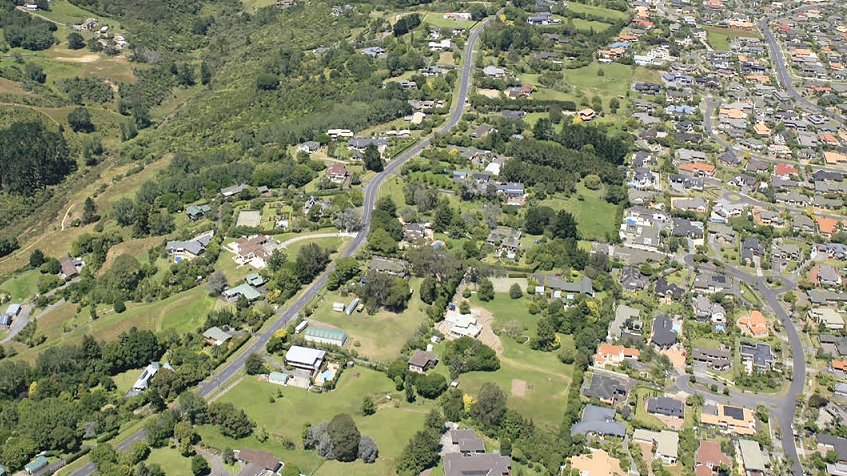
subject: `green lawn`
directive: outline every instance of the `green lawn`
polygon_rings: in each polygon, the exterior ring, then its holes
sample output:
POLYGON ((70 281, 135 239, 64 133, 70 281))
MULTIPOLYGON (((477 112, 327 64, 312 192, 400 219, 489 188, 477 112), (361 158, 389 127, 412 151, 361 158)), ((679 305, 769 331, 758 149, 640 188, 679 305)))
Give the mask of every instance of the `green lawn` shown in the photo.
POLYGON ((568 2, 568 6, 567 8, 577 13, 585 13, 599 16, 607 18, 612 21, 626 18, 628 14, 620 11, 581 3, 572 2, 568 2))
MULTIPOLYGON (((495 382, 509 397, 508 406, 519 412, 525 417, 540 423, 556 425, 561 420, 566 404, 568 388, 572 381, 573 366, 563 364, 558 360, 557 352, 543 352, 532 350, 528 344, 521 344, 506 335, 501 335, 500 339, 503 347, 500 370, 493 372, 470 372, 459 376, 459 389, 468 394, 475 394, 485 382, 495 382), (524 396, 520 396, 513 393, 513 384, 526 384, 524 396)), ((534 335, 539 316, 531 316, 526 309, 526 298, 518 300, 511 300, 507 293, 497 293, 493 301, 482 303, 473 296, 470 301, 473 307, 481 306, 491 311, 496 321, 504 323, 514 319, 524 324, 528 329, 529 335, 534 335)), ((572 336, 560 335, 563 347, 573 347, 572 336)), ((439 363, 435 370, 449 377, 449 371, 444 363, 439 363)), ((436 353, 443 352, 444 344, 436 346, 436 353)))
MULTIPOLYGON (((295 387, 285 387, 259 381, 249 376, 219 400, 236 404, 270 433, 300 444, 302 427, 307 423, 319 423, 339 413, 347 413, 353 416, 361 433, 372 437, 379 447, 380 459, 392 463, 413 434, 421 428, 431 403, 421 398, 414 404, 405 403, 402 393, 396 391, 392 382, 382 373, 360 367, 354 367, 344 371, 335 390, 318 395, 295 387), (368 417, 358 414, 359 406, 364 396, 371 396, 377 403, 377 414, 368 417), (271 396, 275 397, 275 403, 268 402, 271 396), (393 399, 389 402, 385 396, 390 394, 393 399)), ((301 461, 295 463, 309 475, 316 467, 312 451, 301 451, 301 461)), ((250 443, 246 442, 223 443, 235 448, 250 443)), ((203 432, 204 440, 210 432, 203 432)), ((274 449, 278 457, 284 457, 274 449)))
POLYGON ((444 13, 438 12, 430 12, 425 14, 421 22, 422 23, 428 23, 434 26, 438 26, 444 29, 450 29, 459 28, 468 29, 477 22, 471 21, 456 21, 452 19, 444 19, 444 13))
POLYGON ((716 50, 725 51, 729 51, 729 35, 725 33, 721 32, 709 31, 707 34, 707 39, 709 44, 716 50))
POLYGON ((638 388, 636 391, 637 405, 636 403, 635 419, 641 421, 644 425, 653 426, 664 427, 663 423, 657 418, 646 411, 646 402, 649 397, 662 396, 663 393, 655 390, 644 388, 638 388))
POLYGON ((616 220, 616 206, 607 202, 603 198, 603 190, 594 191, 586 189, 583 184, 579 183, 576 188, 576 193, 566 199, 556 197, 543 200, 539 204, 549 206, 555 210, 564 209, 572 213, 577 221, 579 231, 583 239, 605 241, 607 236, 614 236, 618 231, 619 225, 616 220), (583 200, 578 199, 581 195, 583 200))
POLYGON ((37 281, 42 276, 39 271, 33 270, 18 275, 6 281, 0 286, 0 290, 10 294, 12 302, 20 303, 34 296, 37 292, 37 281))
POLYGON ((603 22, 586 20, 578 18, 574 18, 572 21, 575 28, 579 30, 585 31, 589 31, 593 29, 596 32, 601 33, 607 30, 611 25, 611 24, 603 22))
POLYGON ((705 337, 699 337, 693 340, 692 345, 695 348, 719 349, 723 348, 721 342, 717 340, 705 337))
POLYGON ((310 318, 339 328, 347 332, 353 349, 365 356, 379 361, 390 362, 399 356, 403 345, 415 332, 421 324, 429 322, 425 313, 427 306, 420 299, 417 292, 421 278, 412 278, 409 284, 415 291, 405 312, 398 314, 382 310, 371 316, 366 311, 354 312, 350 315, 332 310, 332 303, 337 302, 349 303, 356 297, 352 295, 341 296, 337 293, 327 293, 318 307, 310 318), (359 346, 353 345, 358 342, 359 346))
POLYGON ((191 458, 183 457, 176 448, 166 447, 152 449, 146 461, 149 464, 153 463, 159 465, 164 471, 167 476, 182 476, 191 474, 191 458))

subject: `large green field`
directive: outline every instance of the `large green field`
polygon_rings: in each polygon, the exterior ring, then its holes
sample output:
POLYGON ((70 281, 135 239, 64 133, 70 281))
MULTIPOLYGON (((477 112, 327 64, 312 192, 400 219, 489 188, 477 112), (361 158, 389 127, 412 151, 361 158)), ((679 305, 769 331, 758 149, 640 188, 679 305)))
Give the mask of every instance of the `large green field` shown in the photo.
POLYGON ((440 27, 444 29, 449 29, 460 28, 467 29, 474 25, 475 21, 456 21, 451 18, 444 18, 445 13, 437 12, 430 12, 425 14, 422 20, 422 23, 428 23, 431 25, 440 27))
MULTIPOLYGON (((219 400, 232 403, 240 407, 271 434, 281 436, 300 445, 302 428, 308 423, 316 424, 329 419, 339 413, 348 413, 353 417, 362 434, 371 436, 378 445, 380 456, 377 464, 368 466, 358 464, 337 466, 335 462, 318 474, 340 474, 352 469, 354 474, 393 475, 393 461, 400 453, 412 435, 422 427, 430 402, 420 398, 416 404, 405 403, 401 392, 396 391, 393 383, 384 374, 361 367, 353 367, 344 371, 335 390, 327 393, 317 394, 298 388, 279 386, 247 377, 219 400), (377 414, 370 416, 360 415, 359 408, 364 396, 371 396, 377 403, 377 414), (386 399, 388 395, 392 396, 391 402, 386 399), (273 395, 275 402, 269 403, 273 395)), ((314 452, 300 450, 295 464, 309 475, 323 462, 314 452)), ((221 443, 238 449, 240 445, 249 446, 251 437, 242 442, 228 441, 213 436, 214 431, 200 431, 205 441, 214 447, 221 443)), ((294 452, 284 454, 269 440, 264 447, 272 451, 285 461, 285 457, 293 457, 294 452)))
POLYGON ((578 18, 572 19, 574 27, 579 30, 586 31, 594 30, 596 32, 601 33, 607 30, 611 25, 611 24, 603 22, 586 20, 578 18))
POLYGON ((0 287, 3 292, 10 294, 12 302, 21 302, 33 297, 37 290, 37 285, 38 279, 42 276, 39 271, 33 270, 18 275, 4 282, 0 287))
POLYGON ((378 361, 390 362, 399 356, 403 345, 415 332, 421 324, 429 322, 425 313, 427 305, 420 300, 417 292, 421 279, 413 277, 409 284, 415 291, 406 310, 400 314, 382 310, 372 315, 365 312, 354 312, 350 315, 332 310, 333 302, 343 302, 346 306, 354 299, 355 295, 341 296, 337 293, 327 293, 313 314, 309 318, 341 329, 347 332, 353 349, 362 355, 378 361))
POLYGON ((167 476, 179 476, 191 474, 191 459, 180 455, 176 448, 166 447, 162 448, 156 448, 151 451, 145 462, 148 464, 158 464, 165 472, 167 476))
POLYGON ((602 189, 598 191, 587 190, 581 182, 577 187, 576 193, 566 199, 558 198, 549 198, 539 203, 557 210, 564 209, 573 214, 578 224, 578 229, 581 235, 582 239, 606 241, 607 236, 613 236, 618 233, 619 225, 616 220, 616 206, 605 201, 602 189))

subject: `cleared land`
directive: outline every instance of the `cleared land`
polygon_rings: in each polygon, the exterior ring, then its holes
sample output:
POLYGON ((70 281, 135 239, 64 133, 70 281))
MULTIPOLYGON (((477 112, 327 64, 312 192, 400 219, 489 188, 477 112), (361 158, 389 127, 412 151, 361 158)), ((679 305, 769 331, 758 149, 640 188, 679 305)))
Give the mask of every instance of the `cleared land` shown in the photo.
POLYGON ((549 206, 556 210, 564 209, 573 214, 578 223, 578 229, 583 239, 605 241, 608 236, 612 236, 618 232, 618 223, 616 222, 617 212, 616 206, 605 201, 602 190, 595 191, 585 188, 581 182, 577 187, 576 193, 566 199, 554 198, 544 200, 539 204, 549 206))

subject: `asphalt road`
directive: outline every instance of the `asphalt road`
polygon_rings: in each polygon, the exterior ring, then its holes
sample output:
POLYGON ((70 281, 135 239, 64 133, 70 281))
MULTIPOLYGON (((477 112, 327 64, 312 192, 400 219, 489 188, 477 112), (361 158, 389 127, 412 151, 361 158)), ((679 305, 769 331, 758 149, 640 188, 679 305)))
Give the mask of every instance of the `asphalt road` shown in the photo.
MULTIPOLYGON (((792 354, 793 377, 786 393, 780 396, 759 395, 747 393, 731 392, 729 397, 719 396, 688 386, 688 375, 677 379, 676 385, 680 390, 691 393, 698 393, 710 399, 754 408, 760 404, 771 406, 771 415, 777 418, 781 434, 781 445, 787 461, 789 461, 793 476, 803 476, 804 472, 800 463, 793 434, 793 425, 797 398, 803 393, 806 377, 805 350, 796 329, 789 316, 780 303, 779 295, 795 288, 796 284, 788 278, 776 276, 772 277, 783 282, 781 287, 773 288, 767 284, 767 277, 751 275, 727 265, 721 271, 738 280, 745 282, 757 290, 780 321, 788 339, 792 354)), ((690 267, 694 266, 693 255, 687 255, 684 260, 690 267)), ((707 265, 698 265, 701 270, 717 271, 714 267, 707 265)))
MULTIPOLYGON (((271 326, 262 333, 237 357, 208 379, 198 385, 197 394, 204 398, 208 398, 218 389, 222 387, 240 371, 249 355, 263 350, 271 336, 278 330, 285 328, 318 293, 325 286, 329 273, 335 268, 333 264, 285 310, 281 312, 271 326)), ((420 140, 417 144, 389 162, 383 171, 375 175, 366 186, 363 203, 362 228, 340 257, 353 256, 366 242, 368 229, 380 186, 385 179, 396 172, 406 162, 421 153, 430 143, 430 136, 420 140)), ((464 112, 470 86, 471 72, 473 65, 473 52, 480 34, 491 18, 482 21, 478 27, 472 31, 467 43, 464 55, 464 61, 460 74, 459 90, 452 108, 450 120, 436 132, 442 133, 450 130, 458 124, 464 112)), ((117 445, 117 449, 124 450, 134 442, 143 439, 145 433, 141 430, 117 445)), ((97 470, 93 464, 89 463, 68 476, 89 476, 97 470)))
MULTIPOLYGON (((768 24, 771 18, 762 18, 759 23, 759 28, 764 35, 769 47, 771 59, 777 74, 779 81, 788 94, 795 99, 795 104, 814 111, 819 111, 837 121, 843 125, 847 122, 843 116, 820 108, 817 104, 813 103, 801 95, 794 87, 792 83, 792 78, 786 62, 779 47, 779 45, 768 24)), ((794 11, 799 11, 810 7, 805 7, 794 11)))

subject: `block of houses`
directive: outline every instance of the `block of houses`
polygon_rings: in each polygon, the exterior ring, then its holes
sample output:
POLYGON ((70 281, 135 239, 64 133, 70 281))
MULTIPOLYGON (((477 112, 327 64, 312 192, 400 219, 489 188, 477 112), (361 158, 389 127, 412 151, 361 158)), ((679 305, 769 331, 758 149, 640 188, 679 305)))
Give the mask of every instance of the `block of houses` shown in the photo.
POLYGON ((710 403, 705 405, 701 414, 701 423, 721 427, 732 433, 742 435, 752 435, 756 433, 756 424, 754 415, 752 411, 743 407, 726 405, 719 403, 710 403))
POLYGON ((698 448, 695 454, 695 476, 717 476, 719 469, 723 466, 728 470, 732 468, 732 462, 728 455, 723 453, 719 443, 713 441, 701 440, 698 448), (705 472, 698 468, 704 467, 709 471, 705 472))
POLYGON ((692 356, 694 361, 706 363, 710 367, 719 371, 728 369, 731 365, 731 355, 729 351, 701 347, 693 349, 692 356))
POLYGON ((747 368, 749 373, 754 370, 761 371, 766 371, 771 370, 775 362, 775 357, 772 352, 770 345, 760 342, 754 346, 743 344, 740 347, 740 353, 742 362, 747 368))
POLYGON ((759 338, 767 337, 769 334, 766 318, 760 311, 754 309, 750 314, 739 318, 736 324, 744 335, 759 338))
POLYGON ((678 450, 679 436, 676 432, 665 430, 658 432, 638 428, 633 433, 633 441, 637 442, 646 443, 653 445, 654 458, 658 459, 667 464, 675 464, 678 457, 678 450))
POLYGON ((626 435, 626 423, 615 421, 616 409, 589 404, 584 409, 581 421, 571 426, 571 436, 578 434, 588 435, 611 436, 622 438, 626 435))
POLYGON ((618 366, 626 360, 636 360, 640 354, 639 350, 634 348, 630 348, 620 345, 616 345, 601 343, 598 347, 594 359, 594 364, 595 368, 604 368, 608 365, 613 366, 618 366))
POLYGON ((583 395, 589 398, 596 398, 605 404, 613 406, 626 399, 628 388, 625 382, 608 374, 600 373, 595 372, 592 376, 589 386, 583 390, 583 395))
POLYGON ((611 456, 605 451, 601 449, 592 449, 590 454, 571 457, 571 468, 577 472, 581 476, 625 476, 627 473, 622 470, 620 460, 611 456))
POLYGON ((343 331, 336 329, 331 329, 313 326, 310 325, 305 331, 304 337, 307 342, 314 342, 320 344, 342 347, 347 343, 347 334, 343 331))
POLYGON ((738 441, 738 446, 743 466, 745 470, 746 476, 764 476, 770 467, 769 461, 764 455, 758 442, 742 439, 738 441))
POLYGON ((438 356, 432 352, 416 350, 409 360, 409 370, 416 373, 425 373, 428 369, 436 366, 438 362, 438 356))
POLYGON ((656 397, 647 398, 646 407, 648 413, 668 417, 684 419, 685 417, 684 402, 672 398, 661 396, 656 397))
POLYGON ((808 318, 819 325, 823 325, 827 330, 834 331, 840 331, 845 329, 844 316, 838 310, 831 308, 811 308, 807 314, 808 318))
POLYGON ((308 371, 313 376, 321 367, 326 352, 322 350, 299 346, 294 345, 285 353, 285 364, 299 369, 308 371))

